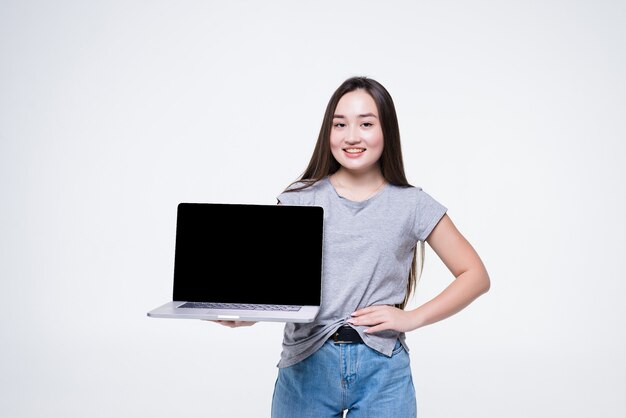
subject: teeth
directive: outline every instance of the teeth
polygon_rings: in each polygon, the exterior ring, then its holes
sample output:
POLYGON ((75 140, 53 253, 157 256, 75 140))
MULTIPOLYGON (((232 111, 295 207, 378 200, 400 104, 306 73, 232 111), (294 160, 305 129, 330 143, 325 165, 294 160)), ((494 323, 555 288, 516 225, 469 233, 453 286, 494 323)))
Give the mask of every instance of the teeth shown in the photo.
POLYGON ((364 151, 364 149, 360 148, 349 148, 344 150, 347 152, 350 153, 359 153, 364 151))

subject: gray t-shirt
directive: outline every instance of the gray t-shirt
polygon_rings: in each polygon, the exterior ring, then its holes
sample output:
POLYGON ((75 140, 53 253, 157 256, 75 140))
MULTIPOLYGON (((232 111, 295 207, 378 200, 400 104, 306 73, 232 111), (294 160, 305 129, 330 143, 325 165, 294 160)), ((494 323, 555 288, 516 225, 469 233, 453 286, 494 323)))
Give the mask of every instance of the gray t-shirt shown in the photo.
MULTIPOLYGON (((397 305, 404 300, 409 272, 417 241, 424 241, 445 213, 447 209, 419 187, 400 187, 388 184, 376 194, 365 201, 357 202, 340 197, 327 177, 312 186, 301 191, 281 193, 277 198, 280 203, 286 205, 315 205, 324 207, 324 236, 322 297, 321 310, 313 323, 285 323, 283 349, 278 367, 287 367, 301 361, 319 349, 332 334, 349 319, 352 313, 361 308, 376 305, 397 305)), ((405 334, 389 330, 373 334, 363 334, 364 326, 354 326, 369 347, 387 356, 391 356, 396 340, 400 339, 406 350, 405 334)))

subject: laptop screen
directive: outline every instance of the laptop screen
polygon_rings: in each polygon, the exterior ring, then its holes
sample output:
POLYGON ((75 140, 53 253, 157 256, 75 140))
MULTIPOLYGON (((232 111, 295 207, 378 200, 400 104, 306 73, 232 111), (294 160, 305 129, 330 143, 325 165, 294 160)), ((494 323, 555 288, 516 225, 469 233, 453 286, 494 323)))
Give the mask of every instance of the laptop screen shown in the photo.
POLYGON ((299 206, 213 203, 179 203, 177 211, 173 300, 179 301, 303 305, 319 305, 321 294, 323 228, 323 208, 319 206, 299 206))

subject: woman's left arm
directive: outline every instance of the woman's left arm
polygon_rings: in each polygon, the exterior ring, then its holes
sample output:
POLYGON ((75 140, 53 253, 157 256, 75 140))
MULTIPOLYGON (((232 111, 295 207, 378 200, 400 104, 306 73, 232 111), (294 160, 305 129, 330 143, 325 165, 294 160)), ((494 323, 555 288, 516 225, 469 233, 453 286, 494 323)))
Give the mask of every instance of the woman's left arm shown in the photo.
POLYGON ((426 241, 454 276, 454 281, 437 296, 424 304, 410 311, 405 311, 389 306, 371 306, 354 312, 350 322, 359 325, 372 325, 365 331, 371 333, 377 332, 387 329, 392 329, 402 332, 410 331, 442 320, 459 312, 490 288, 490 278, 482 261, 477 253, 471 245, 457 229, 446 213, 438 223, 428 237, 426 241))
POLYGON ((488 291, 490 287, 490 278, 482 261, 477 253, 471 245, 457 229, 447 214, 445 214, 426 240, 426 241, 454 276, 454 280, 446 289, 433 299, 410 312, 415 320, 415 328, 431 324, 444 319, 457 313, 467 306, 478 297, 488 291))

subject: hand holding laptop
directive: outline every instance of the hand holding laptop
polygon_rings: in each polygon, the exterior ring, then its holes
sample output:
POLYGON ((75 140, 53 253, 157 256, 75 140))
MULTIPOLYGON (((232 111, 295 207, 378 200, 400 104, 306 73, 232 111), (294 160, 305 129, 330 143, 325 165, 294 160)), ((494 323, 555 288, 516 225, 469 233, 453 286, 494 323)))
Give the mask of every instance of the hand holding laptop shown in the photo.
POLYGON ((208 321, 216 323, 232 328, 244 327, 251 326, 257 323, 255 322, 257 321, 245 321, 225 320, 206 320, 208 321))

